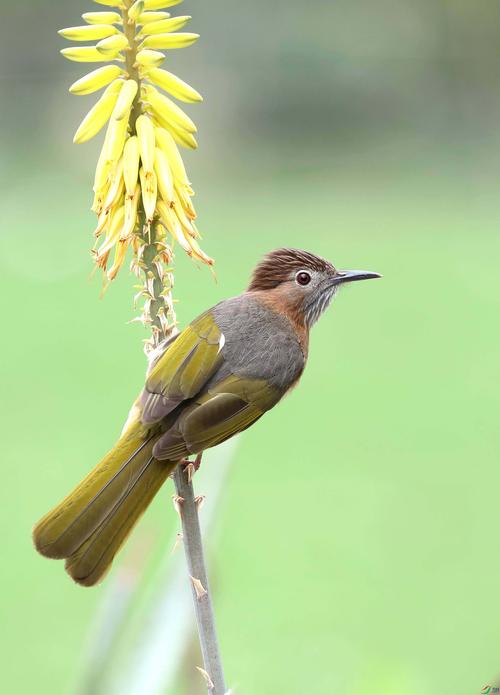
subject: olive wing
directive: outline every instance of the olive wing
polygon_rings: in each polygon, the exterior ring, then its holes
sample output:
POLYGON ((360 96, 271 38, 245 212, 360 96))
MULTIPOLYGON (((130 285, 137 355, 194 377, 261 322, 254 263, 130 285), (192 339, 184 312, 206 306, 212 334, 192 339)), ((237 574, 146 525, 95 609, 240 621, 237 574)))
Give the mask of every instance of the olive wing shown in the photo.
POLYGON ((155 444, 152 454, 158 459, 167 459, 176 460, 217 445, 250 426, 277 402, 282 395, 279 390, 264 380, 256 380, 230 375, 201 395, 181 413, 177 421, 155 444))
POLYGON ((167 348, 163 354, 157 361, 148 376, 141 396, 142 422, 147 425, 158 423, 178 406, 182 402, 192 398, 198 394, 224 361, 220 352, 224 342, 224 338, 211 313, 207 312, 190 324, 167 348))

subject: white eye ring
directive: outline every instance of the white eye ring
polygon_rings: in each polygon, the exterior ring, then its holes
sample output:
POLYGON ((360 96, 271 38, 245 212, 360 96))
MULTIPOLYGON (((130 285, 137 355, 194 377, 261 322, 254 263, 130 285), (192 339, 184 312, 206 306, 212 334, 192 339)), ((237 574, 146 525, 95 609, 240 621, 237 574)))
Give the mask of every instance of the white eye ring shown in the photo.
POLYGON ((304 270, 301 270, 296 273, 295 279, 297 284, 301 286, 306 286, 310 283, 311 279, 311 277, 310 273, 304 270))

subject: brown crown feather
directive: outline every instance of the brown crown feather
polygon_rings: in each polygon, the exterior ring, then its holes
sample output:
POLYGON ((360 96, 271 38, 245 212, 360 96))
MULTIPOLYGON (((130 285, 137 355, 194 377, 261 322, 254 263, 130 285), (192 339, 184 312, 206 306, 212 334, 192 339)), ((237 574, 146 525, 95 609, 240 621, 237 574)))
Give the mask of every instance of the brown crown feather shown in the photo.
POLYGON ((276 287, 289 279, 292 272, 304 269, 309 269, 322 272, 334 270, 333 265, 324 259, 311 253, 301 250, 289 248, 281 248, 273 251, 266 255, 262 261, 258 264, 252 276, 248 291, 268 290, 276 287))

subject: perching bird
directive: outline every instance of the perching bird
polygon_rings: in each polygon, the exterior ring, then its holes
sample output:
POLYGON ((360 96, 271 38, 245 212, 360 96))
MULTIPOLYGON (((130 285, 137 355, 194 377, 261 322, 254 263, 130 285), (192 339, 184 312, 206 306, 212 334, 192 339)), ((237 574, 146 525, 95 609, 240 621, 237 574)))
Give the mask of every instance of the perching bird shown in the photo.
POLYGON ((123 433, 111 451, 61 503, 38 522, 33 533, 36 550, 50 558, 65 559, 66 572, 79 584, 92 586, 102 579, 124 541, 163 483, 180 461, 218 444, 249 427, 277 403, 299 380, 307 360, 310 328, 325 310, 341 284, 380 276, 374 272, 337 270, 327 261, 303 250, 278 249, 268 254, 255 270, 248 289, 241 295, 221 302, 204 313, 164 346, 150 367, 144 388, 131 412, 123 433))

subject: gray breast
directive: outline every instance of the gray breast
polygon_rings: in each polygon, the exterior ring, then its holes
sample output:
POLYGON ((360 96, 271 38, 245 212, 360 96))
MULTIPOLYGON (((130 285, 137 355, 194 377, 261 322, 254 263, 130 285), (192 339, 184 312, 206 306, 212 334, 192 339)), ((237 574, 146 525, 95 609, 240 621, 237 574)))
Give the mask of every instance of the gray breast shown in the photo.
POLYGON ((248 293, 222 302, 211 310, 215 320, 226 339, 222 350, 225 363, 218 375, 218 380, 231 373, 241 377, 265 379, 281 390, 286 391, 300 375, 304 367, 305 359, 297 338, 289 321, 283 316, 264 305, 248 293))

